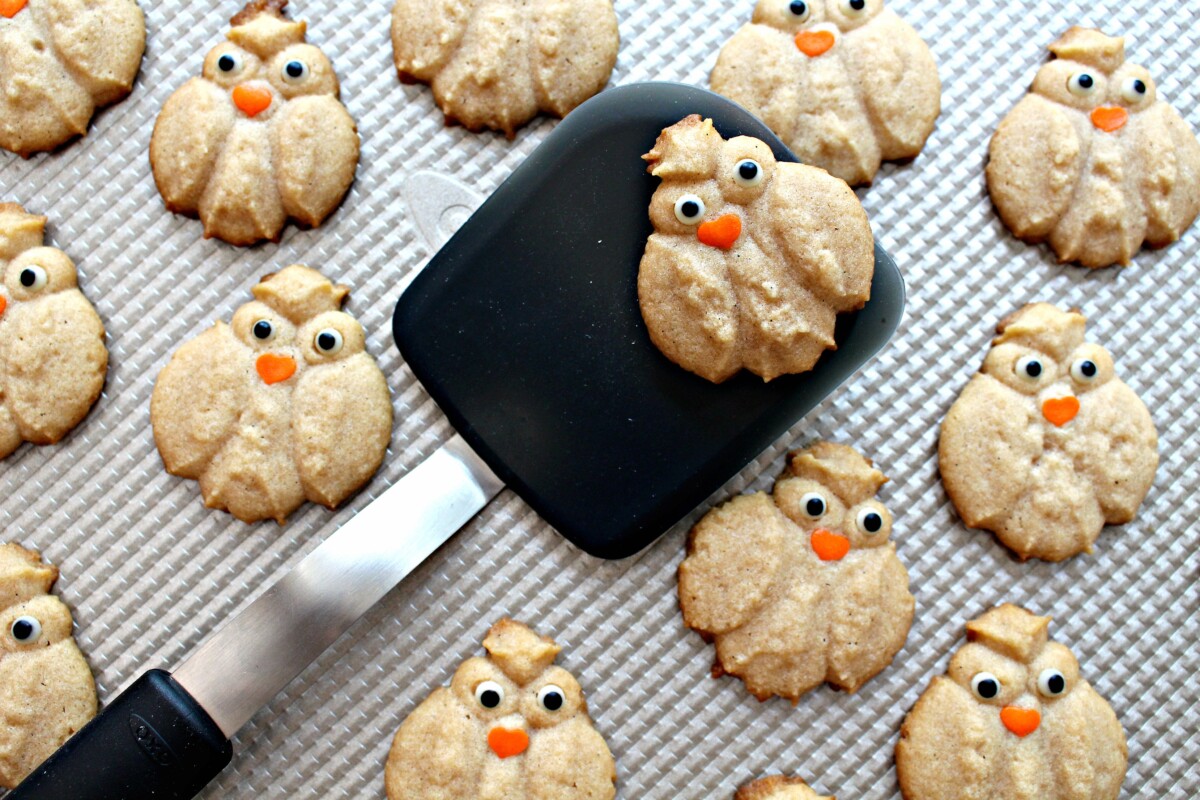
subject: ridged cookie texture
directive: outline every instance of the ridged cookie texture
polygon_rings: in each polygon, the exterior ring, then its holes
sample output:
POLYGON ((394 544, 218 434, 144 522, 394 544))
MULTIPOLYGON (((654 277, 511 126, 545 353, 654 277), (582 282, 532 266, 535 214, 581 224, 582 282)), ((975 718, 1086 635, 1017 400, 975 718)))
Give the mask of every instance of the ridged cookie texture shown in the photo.
POLYGON ((835 800, 837 798, 819 795, 814 791, 801 779, 792 777, 774 776, 753 782, 737 790, 734 800, 835 800))
POLYGON ((0 203, 0 314, 0 459, 9 456, 24 442, 45 445, 58 443, 85 418, 103 390, 109 361, 104 327, 94 308, 78 289, 78 275, 73 261, 61 250, 43 246, 46 217, 29 214, 19 205, 0 203))
POLYGON ((892 516, 874 496, 887 479, 856 451, 843 445, 820 443, 794 454, 771 495, 760 493, 738 497, 708 512, 690 533, 687 556, 679 568, 679 597, 685 624, 716 645, 715 676, 730 674, 742 679, 750 692, 763 701, 776 694, 797 703, 801 695, 825 682, 852 693, 886 667, 904 644, 912 622, 915 605, 907 573, 891 542, 892 516))
POLYGON ((1016 236, 1030 243, 1048 242, 1062 262, 1076 262, 1091 269, 1128 264, 1144 244, 1159 248, 1177 241, 1200 213, 1200 141, 1177 111, 1158 97, 1155 82, 1145 68, 1126 62, 1124 40, 1076 26, 1049 47, 1056 57, 1039 70, 1030 92, 1001 123, 991 142, 987 178, 990 195, 1003 221, 1016 236))
POLYGON ((92 673, 73 638, 72 614, 65 604, 50 593, 59 573, 55 567, 42 561, 40 555, 14 544, 0 544, 0 787, 12 789, 94 716, 97 710, 97 695, 92 673))
POLYGON ((1027 306, 1001 323, 981 372, 971 379, 943 422, 939 444, 939 466, 945 489, 966 526, 994 531, 1002 543, 1021 557, 1059 561, 1091 550, 1104 526, 1130 523, 1151 487, 1158 466, 1157 433, 1150 412, 1135 392, 1116 376, 1112 356, 1101 346, 1085 341, 1086 318, 1076 311, 1064 312, 1052 305, 1040 303, 1027 306))
POLYGON ((670 361, 716 384, 725 381, 745 368, 766 380, 812 369, 825 351, 836 348, 834 334, 838 314, 861 309, 869 299, 874 273, 874 240, 865 210, 845 182, 813 167, 778 161, 763 141, 743 136, 726 141, 709 121, 694 115, 664 130, 653 150, 645 156, 649 172, 663 181, 651 201, 650 216, 654 228, 640 264, 638 292, 642 315, 654 344, 670 361))
POLYGON ((458 123, 473 131, 491 129, 504 132, 511 140, 516 130, 541 113, 562 117, 604 88, 616 64, 619 47, 618 21, 611 0, 397 0, 392 13, 392 37, 396 67, 403 83, 428 83, 449 124, 458 123))
POLYGON ((1127 746, 1122 728, 1111 706, 1082 678, 1078 661, 1067 647, 1047 639, 1050 620, 1007 603, 967 624, 967 643, 951 659, 947 676, 936 676, 903 722, 896 750, 897 770, 904 800, 1116 800, 1127 768, 1127 746))
POLYGON ((449 687, 438 688, 407 717, 396 734, 386 763, 385 783, 388 800, 611 800, 615 795, 616 770, 612 754, 590 719, 580 685, 569 672, 553 664, 561 648, 522 624, 505 618, 492 627, 483 643, 488 656, 468 659, 458 668, 449 687))
POLYGON ((361 148, 356 124, 339 99, 339 81, 326 54, 306 41, 307 23, 284 18, 283 10, 288 0, 254 0, 234 19, 226 42, 215 47, 205 58, 202 76, 190 79, 168 99, 156 122, 150 148, 151 165, 160 194, 171 211, 201 218, 206 238, 218 238, 235 245, 248 246, 264 240, 278 241, 289 218, 307 227, 318 227, 342 202, 354 179, 361 148))
POLYGON ((341 309, 349 289, 334 285, 313 269, 294 265, 266 278, 253 289, 256 300, 237 309, 230 325, 221 322, 180 348, 159 375, 152 396, 151 417, 156 445, 170 474, 199 481, 206 506, 227 511, 246 523, 275 518, 280 524, 306 500, 334 508, 368 482, 382 462, 390 440, 393 417, 389 391, 383 373, 366 349, 363 327, 341 309))
POLYGON ((710 80, 713 90, 739 103, 761 118, 803 162, 823 169, 855 186, 872 182, 883 161, 910 160, 921 152, 941 112, 941 84, 932 54, 917 32, 879 0, 759 0, 751 22, 739 30, 722 50, 710 80))
POLYGON ((25 157, 54 149, 75 137, 85 135, 96 109, 119 102, 131 92, 145 50, 146 32, 143 14, 135 0, 3 0, 0 4, 0 147, 25 157))

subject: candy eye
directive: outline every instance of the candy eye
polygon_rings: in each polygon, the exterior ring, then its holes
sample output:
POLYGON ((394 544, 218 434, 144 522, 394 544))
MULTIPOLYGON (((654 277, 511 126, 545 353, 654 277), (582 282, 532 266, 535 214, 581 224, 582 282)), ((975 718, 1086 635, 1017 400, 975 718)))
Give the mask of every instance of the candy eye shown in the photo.
POLYGON ((840 0, 839 4, 843 13, 848 16, 854 17, 860 15, 866 10, 867 4, 866 0, 840 0))
POLYGON ((695 225, 699 223, 706 212, 706 207, 702 199, 693 194, 687 194, 679 198, 675 205, 675 213, 678 220, 685 225, 695 225))
POLYGON ((31 643, 40 639, 42 628, 39 620, 31 616, 22 616, 14 620, 10 629, 11 635, 18 643, 25 644, 31 643))
POLYGON ((1063 694, 1066 690, 1066 680, 1064 675, 1059 671, 1055 669, 1046 669, 1041 672, 1038 678, 1038 690, 1043 696, 1050 697, 1057 697, 1063 694))
POLYGON ((1082 359, 1074 362, 1071 368, 1071 373, 1072 377, 1076 382, 1083 383, 1089 383, 1095 380, 1099 372, 1098 366, 1092 361, 1088 359, 1082 359))
POLYGON ((1038 358, 1031 356, 1025 356, 1018 360, 1015 367, 1016 374, 1020 377, 1035 382, 1041 378, 1045 371, 1042 363, 1038 358))
POLYGON ((540 690, 537 696, 539 706, 545 710, 551 712, 557 712, 564 706, 564 693, 562 689, 555 685, 548 685, 540 690))
POLYGON ((869 534, 874 534, 879 532, 883 526, 883 517, 875 510, 868 508, 859 512, 857 519, 858 528, 869 534))
POLYGON ((1068 81, 1068 90, 1073 94, 1080 97, 1088 97, 1095 91, 1097 83, 1093 75, 1085 72, 1073 74, 1068 81))
POLYGON ((41 290, 47 285, 48 279, 46 272, 41 266, 30 266, 22 270, 19 276, 19 281, 22 287, 29 291, 34 292, 41 290))
POLYGON ((286 63, 282 71, 282 76, 285 81, 289 83, 299 83, 305 80, 310 74, 310 68, 305 62, 298 60, 293 60, 286 63))
POLYGON ((1148 85, 1142 80, 1135 77, 1130 77, 1124 81, 1121 88, 1121 92, 1123 99, 1132 104, 1136 104, 1145 98, 1148 93, 1148 85))
POLYGON ((992 673, 982 672, 973 677, 971 683, 972 690, 976 696, 983 700, 991 700, 997 697, 1000 691, 1000 682, 992 673))
POLYGON ((333 329, 324 329, 317 334, 314 341, 316 349, 320 352, 327 355, 334 355, 341 351, 343 347, 343 337, 339 332, 333 329))
POLYGON ((227 75, 233 75, 241 72, 243 65, 243 61, 241 57, 234 53, 224 53, 219 58, 217 64, 218 69, 223 73, 227 75))
POLYGON ((789 5, 789 11, 797 20, 802 22, 807 20, 810 16, 811 10, 807 2, 803 0, 792 0, 789 5))
POLYGON ((757 161, 750 159, 745 159, 737 164, 735 170, 735 179, 738 184, 744 187, 751 188, 760 186, 764 180, 764 172, 762 167, 757 161))
POLYGON ((259 320, 254 325, 252 329, 254 337, 261 341, 268 341, 275 337, 275 329, 272 323, 267 320, 259 320))
POLYGON ((504 696, 504 688, 494 681, 486 681, 478 685, 475 691, 475 696, 480 705, 488 709, 495 709, 503 702, 504 696))
POLYGON ((818 493, 812 492, 804 495, 801 500, 801 504, 805 514, 813 519, 818 519, 826 513, 827 509, 827 503, 824 497, 818 493))

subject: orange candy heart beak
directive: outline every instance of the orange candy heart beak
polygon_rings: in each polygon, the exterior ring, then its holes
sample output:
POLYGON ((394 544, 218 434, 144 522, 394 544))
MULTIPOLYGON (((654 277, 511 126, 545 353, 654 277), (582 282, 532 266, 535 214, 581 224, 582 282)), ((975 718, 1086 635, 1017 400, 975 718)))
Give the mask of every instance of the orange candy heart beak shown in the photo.
POLYGON ((849 552, 851 548, 850 540, 844 536, 833 533, 825 529, 818 529, 812 533, 810 542, 814 551, 822 561, 838 561, 844 558, 849 552))
POLYGON ((0 295, 0 317, 2 317, 7 307, 7 300, 4 296, 0 295))
POLYGON ((528 749, 530 742, 528 734, 524 730, 498 727, 491 730, 488 735, 488 744, 490 748, 499 758, 504 759, 520 755, 528 749))
POLYGON ((1077 397, 1069 396, 1068 397, 1048 399, 1043 405, 1042 411, 1045 419, 1058 427, 1064 426, 1072 421, 1078 414, 1080 410, 1080 403, 1077 397))
POLYGON ((261 379, 268 385, 272 385, 286 381, 294 375, 297 369, 296 360, 290 357, 268 353, 260 356, 256 362, 256 369, 261 379))
POLYGON ((1001 711, 1000 717, 1003 724, 1009 731, 1019 737, 1024 738, 1037 730, 1041 722, 1040 714, 1037 710, 1006 706, 1001 711))
POLYGON ((247 117, 252 118, 265 111, 270 107, 273 101, 272 93, 267 89, 239 84, 232 92, 232 98, 235 105, 247 117))
POLYGON ((28 0, 0 0, 0 16, 11 19, 19 12, 25 8, 28 0))
POLYGON ((727 251, 733 248, 742 233, 742 223, 740 217, 734 214, 730 214, 700 225, 697 234, 699 241, 705 245, 727 251))
POLYGON ((795 41, 797 48, 810 58, 815 58, 829 51, 836 44, 836 39, 833 33, 827 30, 806 30, 796 34, 795 41))
POLYGON ((1099 130, 1110 133, 1115 133, 1125 126, 1130 118, 1127 110, 1121 107, 1107 106, 1094 109, 1090 114, 1092 123, 1099 130))

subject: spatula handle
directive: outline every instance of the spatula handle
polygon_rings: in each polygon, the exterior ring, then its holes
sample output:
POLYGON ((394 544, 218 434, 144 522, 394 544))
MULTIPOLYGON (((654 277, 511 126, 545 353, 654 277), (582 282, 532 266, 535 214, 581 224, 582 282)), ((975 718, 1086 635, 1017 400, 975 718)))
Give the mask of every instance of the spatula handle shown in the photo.
POLYGON ((166 672, 153 669, 142 676, 8 795, 8 800, 186 800, 193 797, 231 761, 233 747, 202 707, 166 672))

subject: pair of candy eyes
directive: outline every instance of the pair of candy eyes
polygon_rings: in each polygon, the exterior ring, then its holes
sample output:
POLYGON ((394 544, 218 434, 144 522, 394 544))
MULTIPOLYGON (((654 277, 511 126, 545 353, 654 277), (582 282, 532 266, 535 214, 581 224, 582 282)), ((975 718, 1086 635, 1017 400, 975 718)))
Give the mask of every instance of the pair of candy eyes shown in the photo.
MULTIPOLYGON (((300 60, 291 60, 284 65, 281 71, 282 78, 288 83, 299 83, 305 80, 310 74, 310 68, 306 63, 300 60)), ((229 76, 240 73, 244 66, 244 61, 235 53, 225 53, 220 56, 217 63, 218 69, 229 76)))
POLYGON ((42 628, 39 620, 31 616, 23 616, 16 618, 10 627, 10 632, 14 640, 21 644, 27 644, 35 642, 39 640, 42 632, 42 628))
MULTIPOLYGON (((865 12, 867 5, 866 0, 839 0, 840 10, 847 16, 853 17, 865 12)), ((804 0, 792 0, 789 4, 789 12, 799 21, 805 21, 811 16, 811 5, 804 0)))
MULTIPOLYGON (((820 493, 811 492, 804 495, 801 499, 801 506, 806 514, 810 519, 817 520, 824 516, 828 509, 828 504, 826 500, 820 493)), ((870 535, 877 533, 883 528, 883 518, 878 512, 868 508, 863 508, 859 513, 856 520, 859 529, 870 535)))
MULTIPOLYGON (((1031 356, 1024 356, 1016 362, 1015 370, 1017 375, 1031 382, 1036 382, 1041 379, 1045 372, 1044 366, 1038 358, 1031 356)), ((1088 359, 1081 359, 1074 362, 1071 367, 1071 376, 1078 383, 1089 383, 1095 380, 1099 374, 1099 369, 1095 362, 1088 359)))
MULTIPOLYGON (((1098 82, 1092 74, 1085 72, 1072 74, 1068 81, 1068 90, 1074 95, 1081 97, 1089 97, 1095 92, 1098 86, 1098 82)), ((1121 97, 1129 103, 1136 103, 1145 98, 1148 92, 1148 85, 1142 80, 1135 77, 1129 77, 1124 80, 1121 89, 1121 97)))
MULTIPOLYGON (((1065 676, 1058 670, 1050 668, 1042 671, 1038 678, 1038 692, 1048 698, 1058 697, 1065 693, 1067 688, 1065 676)), ((999 695, 1001 688, 1001 683, 993 674, 986 672, 980 672, 973 677, 971 683, 972 690, 979 699, 987 701, 993 700, 999 695)))
MULTIPOLYGON (((707 211, 706 205, 700 197, 694 194, 685 194, 678 199, 675 205, 675 215, 680 222, 686 225, 696 225, 702 220, 707 211)), ((765 172, 760 164, 752 159, 745 159, 737 163, 734 169, 734 179, 737 184, 745 188, 756 188, 762 185, 765 179, 765 172)))
MULTIPOLYGON (((341 333, 333 328, 320 330, 314 337, 314 347, 318 352, 328 355, 334 355, 341 351, 344 345, 344 340, 341 333)), ((258 320, 251 329, 255 338, 263 342, 267 342, 273 339, 276 333, 274 325, 269 320, 258 320)))
MULTIPOLYGON (((486 709, 494 709, 500 706, 505 696, 505 690, 501 685, 493 681, 486 681, 478 685, 475 691, 476 700, 486 709)), ((559 711, 565 703, 565 695, 563 690, 557 686, 552 684, 546 686, 539 690, 537 697, 539 707, 551 713, 559 711)))

